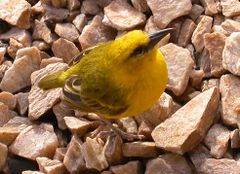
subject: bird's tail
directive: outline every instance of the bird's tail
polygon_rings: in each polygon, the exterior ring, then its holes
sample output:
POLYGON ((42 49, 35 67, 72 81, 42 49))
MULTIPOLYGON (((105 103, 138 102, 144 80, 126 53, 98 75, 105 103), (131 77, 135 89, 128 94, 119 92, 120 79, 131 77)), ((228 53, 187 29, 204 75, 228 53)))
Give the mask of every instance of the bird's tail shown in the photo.
POLYGON ((46 90, 54 88, 63 87, 65 82, 66 77, 63 73, 65 72, 63 71, 58 71, 60 72, 56 72, 52 74, 46 76, 39 81, 38 85, 41 89, 46 90))

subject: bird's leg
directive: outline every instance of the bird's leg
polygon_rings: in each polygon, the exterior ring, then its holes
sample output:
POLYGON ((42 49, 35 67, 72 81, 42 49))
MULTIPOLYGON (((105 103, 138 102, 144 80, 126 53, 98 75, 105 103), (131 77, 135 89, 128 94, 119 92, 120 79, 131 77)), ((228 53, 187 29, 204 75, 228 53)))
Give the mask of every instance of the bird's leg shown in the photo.
POLYGON ((144 140, 146 137, 143 135, 139 135, 128 133, 127 133, 123 131, 119 128, 116 127, 112 125, 110 121, 106 119, 101 117, 101 120, 108 126, 116 133, 122 137, 122 139, 129 141, 140 140, 144 140))

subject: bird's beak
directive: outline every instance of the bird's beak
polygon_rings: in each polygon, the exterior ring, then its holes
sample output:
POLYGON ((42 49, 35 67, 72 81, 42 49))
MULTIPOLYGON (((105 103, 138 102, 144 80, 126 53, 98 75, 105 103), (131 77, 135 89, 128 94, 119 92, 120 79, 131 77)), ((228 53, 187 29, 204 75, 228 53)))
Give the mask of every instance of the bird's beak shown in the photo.
POLYGON ((155 46, 158 42, 168 34, 174 31, 174 28, 166 28, 168 29, 164 29, 154 33, 150 34, 149 33, 150 42, 148 44, 147 49, 149 50, 155 46))

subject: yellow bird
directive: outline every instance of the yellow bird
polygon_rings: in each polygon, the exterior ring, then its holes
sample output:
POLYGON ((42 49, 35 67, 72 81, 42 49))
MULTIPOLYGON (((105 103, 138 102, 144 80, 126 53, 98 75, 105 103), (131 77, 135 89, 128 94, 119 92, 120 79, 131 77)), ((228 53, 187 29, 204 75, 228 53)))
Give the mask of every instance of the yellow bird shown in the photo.
POLYGON ((134 30, 113 41, 99 44, 80 53, 73 61, 73 65, 69 67, 66 71, 61 71, 46 76, 38 82, 39 87, 45 90, 59 87, 63 87, 63 100, 71 106, 85 112, 92 112, 109 119, 114 119, 131 116, 134 116, 148 110, 158 99, 165 89, 168 79, 167 66, 164 57, 160 52, 157 43, 165 36, 174 30, 170 27, 169 29, 165 29, 152 34, 148 34, 141 30, 134 30))

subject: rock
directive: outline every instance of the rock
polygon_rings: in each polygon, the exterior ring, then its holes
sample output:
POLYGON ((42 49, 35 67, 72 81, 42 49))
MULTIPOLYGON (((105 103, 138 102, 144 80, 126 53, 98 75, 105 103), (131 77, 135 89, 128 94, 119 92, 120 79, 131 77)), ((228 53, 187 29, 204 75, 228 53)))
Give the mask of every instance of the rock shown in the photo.
POLYGON ((97 14, 101 11, 98 5, 95 0, 86 0, 82 1, 81 9, 81 13, 84 14, 96 15, 97 14))
POLYGON ((53 159, 56 159, 63 162, 65 156, 68 148, 64 147, 60 148, 62 147, 58 148, 57 148, 53 157, 53 159))
POLYGON ((73 21, 72 21, 75 26, 78 30, 79 32, 83 32, 82 31, 84 27, 87 23, 87 19, 85 14, 80 14, 76 16, 73 21))
POLYGON ((222 12, 224 16, 229 17, 240 15, 240 2, 237 0, 230 0, 232 1, 226 0, 220 0, 222 8, 222 12))
POLYGON ((0 102, 3 103, 8 106, 9 109, 13 110, 16 106, 17 101, 16 96, 15 96, 12 94, 8 92, 4 91, 0 93, 0 102))
POLYGON ((50 47, 51 46, 44 41, 40 41, 36 40, 37 41, 33 41, 32 45, 33 47, 37 47, 39 50, 43 51, 44 50, 48 50, 50 47))
POLYGON ((134 8, 141 12, 145 12, 149 11, 149 6, 148 8, 147 1, 145 0, 131 0, 132 4, 134 8))
POLYGON ((15 140, 11 145, 9 148, 10 152, 16 155, 29 159, 34 160, 38 157, 40 156, 53 157, 55 151, 58 145, 58 140, 56 135, 54 132, 53 126, 49 124, 43 124, 39 125, 33 125, 26 128, 22 131, 20 133, 15 140))
POLYGON ((210 129, 207 134, 205 138, 204 139, 204 143, 208 146, 210 150, 210 154, 214 157, 216 158, 220 158, 226 153, 228 146, 228 142, 230 138, 230 131, 225 127, 219 124, 214 124, 210 129))
POLYGON ((168 154, 161 155, 157 158, 150 160, 147 162, 145 174, 152 174, 157 173, 161 170, 161 174, 177 174, 175 173, 182 174, 192 174, 191 168, 189 166, 187 162, 184 157, 181 156, 176 154, 166 153, 168 154))
POLYGON ((173 43, 177 43, 178 41, 179 36, 181 29, 183 21, 182 18, 177 18, 179 19, 174 20, 170 23, 169 23, 168 27, 173 28, 174 28, 174 32, 171 33, 171 40, 169 40, 173 43))
POLYGON ((119 123, 126 132, 130 134, 137 134, 138 129, 136 121, 135 122, 134 118, 130 117, 125 117, 127 118, 122 118, 118 120, 119 123))
POLYGON ((27 1, 23 0, 1 0, 0 5, 1 8, 0 13, 0 19, 4 20, 10 24, 13 25, 17 26, 17 27, 26 29, 30 28, 30 10, 31 6, 27 1))
POLYGON ((239 119, 239 111, 236 109, 239 107, 240 99, 239 89, 240 83, 240 79, 237 77, 233 75, 229 74, 225 75, 223 75, 220 79, 220 90, 222 98, 221 102, 222 108, 222 110, 221 117, 224 123, 224 124, 236 127, 239 119))
POLYGON ((45 174, 39 171, 34 171, 26 170, 28 171, 23 171, 22 174, 45 174))
POLYGON ((104 154, 103 148, 103 144, 99 142, 94 139, 87 137, 85 142, 83 143, 82 147, 82 151, 84 158, 86 162, 86 167, 89 169, 96 169, 97 171, 101 171, 107 168, 109 165, 104 154))
POLYGON ((192 34, 196 27, 196 24, 190 19, 186 19, 183 23, 179 34, 178 41, 178 45, 184 47, 188 46, 186 45, 190 43, 192 34))
POLYGON ((226 39, 225 46, 223 52, 223 59, 222 63, 224 68, 234 74, 240 76, 240 63, 239 56, 240 50, 239 46, 240 40, 240 32, 234 32, 226 39))
POLYGON ((102 17, 98 16, 95 16, 90 24, 85 26, 83 29, 82 33, 79 38, 79 41, 81 45, 82 49, 86 49, 88 47, 96 45, 97 43, 109 41, 114 39, 116 34, 114 30, 113 29, 109 27, 104 25, 102 22, 102 17))
POLYGON ((210 62, 210 56, 209 51, 205 48, 204 48, 198 59, 197 66, 198 68, 199 66, 200 70, 203 70, 205 74, 205 75, 209 75, 210 77, 211 73, 210 75, 211 71, 210 62))
POLYGON ((146 120, 147 122, 148 123, 149 123, 154 127, 161 123, 162 122, 170 116, 170 113, 172 108, 173 100, 171 96, 164 92, 160 97, 158 101, 147 111, 143 113, 142 113, 135 118, 137 119, 146 120))
POLYGON ((227 31, 225 31, 221 25, 214 25, 212 28, 213 32, 221 33, 225 35, 228 35, 227 31))
POLYGON ((202 161, 203 161, 208 158, 212 158, 211 157, 209 150, 202 144, 199 144, 197 147, 192 150, 189 154, 191 160, 194 165, 194 166, 198 166, 201 165, 202 161))
POLYGON ((211 74, 215 76, 216 77, 220 77, 225 71, 222 64, 222 53, 224 48, 226 37, 224 34, 215 32, 213 33, 207 33, 204 35, 204 39, 205 47, 209 52, 210 56, 210 60, 211 74))
POLYGON ((232 33, 235 32, 240 32, 240 22, 235 21, 230 19, 226 19, 225 21, 221 23, 221 26, 228 36, 232 33))
POLYGON ((54 42, 53 41, 52 47, 53 48, 51 48, 55 56, 58 57, 63 58, 64 62, 69 63, 70 63, 75 56, 77 56, 80 51, 79 50, 74 43, 68 40, 61 38, 59 38, 59 39, 54 42), (68 51, 65 50, 72 50, 70 51, 66 52, 68 51))
POLYGON ((146 24, 144 30, 150 34, 156 32, 160 30, 157 26, 153 19, 153 16, 151 16, 147 19, 146 24))
POLYGON ((83 118, 79 119, 81 118, 72 117, 68 116, 66 116, 62 119, 64 119, 66 125, 70 130, 73 134, 77 134, 80 137, 84 136, 89 130, 93 125, 93 122, 91 122, 83 118))
POLYGON ((10 38, 9 42, 9 46, 7 48, 7 52, 9 55, 10 56, 14 59, 15 59, 17 51, 22 48, 24 48, 24 47, 21 43, 16 40, 12 38, 10 38))
POLYGON ((78 30, 77 29, 73 24, 69 23, 57 23, 54 30, 59 36, 72 42, 77 41, 77 40, 79 36, 78 30))
POLYGON ((149 158, 156 157, 158 155, 157 150, 157 148, 154 142, 133 142, 129 143, 124 143, 122 146, 123 156, 126 157, 136 157, 149 158))
POLYGON ((34 26, 33 35, 33 39, 41 39, 45 41, 46 43, 50 44, 54 41, 56 40, 56 35, 54 35, 48 27, 45 22, 37 20, 38 19, 35 19, 34 26))
POLYGON ((42 59, 40 66, 40 69, 45 68, 47 65, 55 63, 64 63, 63 59, 62 58, 54 57, 50 57, 52 58, 48 58, 42 59))
POLYGON ((207 16, 203 16, 198 24, 196 29, 194 31, 191 39, 194 46, 197 52, 201 52, 203 50, 204 46, 204 42, 203 38, 205 33, 209 33, 211 30, 213 19, 212 17, 207 16))
POLYGON ((66 0, 41 0, 41 2, 46 4, 51 5, 58 8, 61 7, 67 6, 66 5, 66 0))
POLYGON ((182 16, 189 14, 189 11, 190 13, 192 7, 191 0, 184 0, 180 1, 174 0, 148 0, 147 3, 151 10, 152 11, 154 20, 158 27, 161 29, 165 28, 170 22, 179 17, 182 16))
POLYGON ((0 84, 0 86, 1 90, 6 91, 13 93, 18 91, 30 85, 30 77, 31 73, 39 69, 41 59, 40 57, 40 53, 38 49, 34 47, 27 47, 29 48, 24 48, 19 50, 17 53, 16 59, 13 64, 6 72, 0 84))
POLYGON ((23 93, 21 92, 16 94, 17 103, 17 107, 20 114, 21 115, 23 115, 27 112, 29 104, 28 99, 29 93, 27 92, 28 93, 23 93))
POLYGON ((0 47, 0 64, 3 62, 6 51, 6 47, 0 47))
POLYGON ((123 140, 122 140, 120 136, 116 135, 118 136, 109 136, 108 135, 107 140, 104 146, 104 153, 107 161, 109 165, 113 165, 118 164, 123 160, 122 149, 123 140))
POLYGON ((50 109, 59 101, 62 89, 58 88, 52 90, 44 91, 38 87, 38 83, 41 78, 50 73, 56 72, 61 70, 65 70, 67 68, 67 64, 63 63, 57 63, 55 64, 51 64, 47 66, 47 67, 34 72, 31 76, 32 87, 29 94, 29 112, 28 117, 32 119, 37 119, 40 117, 50 109))
POLYGON ((200 69, 201 70, 192 70, 191 74, 190 75, 190 80, 192 87, 196 87, 194 88, 198 89, 205 75, 204 71, 200 69))
POLYGON ((209 16, 216 14, 221 11, 220 8, 220 3, 219 1, 211 0, 201 0, 201 2, 205 9, 205 14, 207 15, 211 15, 209 16))
POLYGON ((195 21, 204 11, 204 9, 201 5, 195 4, 193 4, 192 8, 189 14, 189 15, 192 19, 193 20, 195 21))
POLYGON ((79 9, 81 4, 80 5, 80 1, 78 0, 67 0, 67 6, 69 10, 69 11, 73 11, 79 9))
POLYGON ((216 110, 218 105, 219 99, 219 92, 217 88, 212 88, 205 91, 200 94, 194 98, 177 111, 169 118, 163 122, 158 125, 153 131, 151 135, 152 135, 153 139, 158 147, 163 149, 169 151, 180 154, 182 154, 192 149, 200 143, 209 128, 213 122, 216 110))
POLYGON ((142 13, 133 8, 133 7, 124 0, 113 0, 108 6, 104 8, 104 12, 105 16, 108 20, 111 27, 115 28, 118 30, 130 30, 144 23, 146 19, 145 15, 142 13))
POLYGON ((0 155, 1 153, 0 160, 0 169, 2 172, 4 165, 5 167, 6 160, 7 162, 8 152, 8 147, 4 144, 0 143, 0 155))
POLYGON ((86 169, 86 164, 83 156, 82 149, 82 144, 81 140, 77 137, 76 136, 72 136, 71 142, 69 143, 67 151, 64 157, 64 158, 63 162, 67 170, 71 173, 80 173, 85 171, 86 169))
MULTIPOLYGON (((67 128, 67 127, 65 123, 64 117, 67 116, 73 116, 74 114, 74 112, 69 108, 71 107, 66 106, 61 103, 58 104, 54 105, 56 106, 53 106, 52 110, 53 108, 53 113, 54 113, 57 119, 58 123, 58 127, 63 130, 67 128)), ((76 131, 75 129, 77 129, 72 128, 76 131)), ((65 119, 68 120, 68 118, 65 119)), ((71 123, 70 125, 72 126, 71 123)), ((71 120, 70 118, 69 120, 71 120)))
POLYGON ((9 121, 12 117, 9 109, 8 106, 3 103, 0 102, 0 128, 2 126, 9 121))
POLYGON ((165 57, 168 67, 168 71, 169 79, 168 83, 167 88, 168 89, 174 92, 174 94, 178 96, 182 94, 185 90, 187 86, 189 78, 190 72, 192 71, 194 63, 188 50, 171 43, 170 43, 166 45, 160 48, 160 49, 162 53, 165 57), (177 69, 178 71, 175 70, 177 69))
POLYGON ((39 166, 40 171, 41 171, 47 174, 65 174, 66 172, 66 170, 63 164, 63 163, 58 160, 52 160, 46 157, 37 157, 36 160, 39 166))
POLYGON ((96 2, 99 6, 103 8, 109 5, 112 1, 113 0, 97 0, 96 2))
POLYGON ((230 137, 231 143, 231 147, 232 149, 239 148, 240 148, 240 134, 239 129, 234 129, 236 130, 231 131, 230 137))
POLYGON ((125 164, 115 166, 111 166, 110 169, 114 174, 141 174, 141 162, 137 161, 131 161, 125 164))
POLYGON ((28 118, 24 117, 23 117, 16 116, 11 119, 5 124, 1 127, 0 128, 0 142, 4 144, 9 145, 13 142, 20 132, 26 128, 30 125, 32 124, 28 118))
POLYGON ((219 88, 220 80, 218 79, 210 79, 208 80, 204 80, 202 84, 201 89, 203 91, 207 90, 213 87, 215 87, 219 88))

